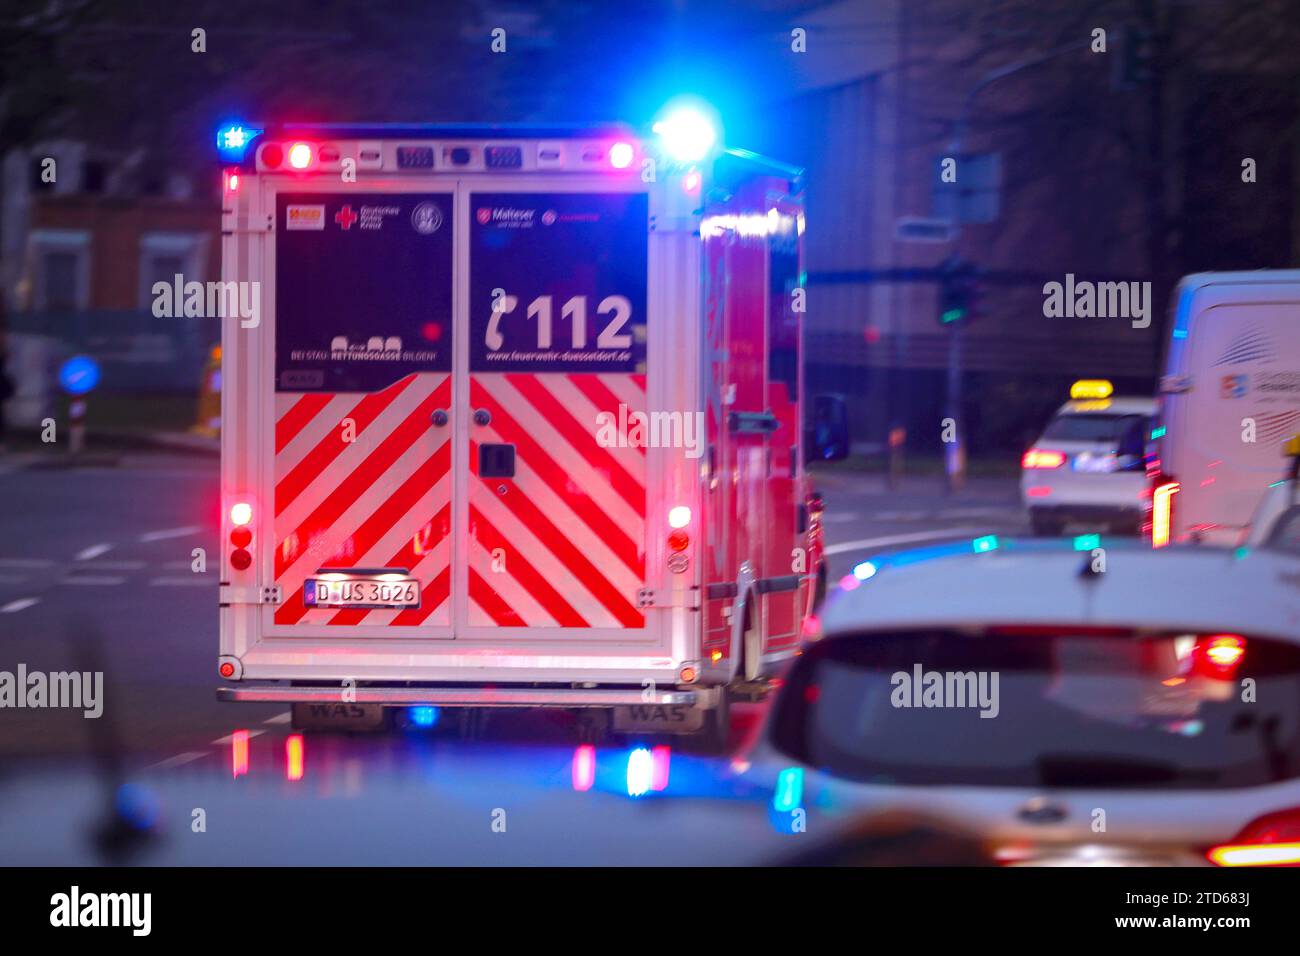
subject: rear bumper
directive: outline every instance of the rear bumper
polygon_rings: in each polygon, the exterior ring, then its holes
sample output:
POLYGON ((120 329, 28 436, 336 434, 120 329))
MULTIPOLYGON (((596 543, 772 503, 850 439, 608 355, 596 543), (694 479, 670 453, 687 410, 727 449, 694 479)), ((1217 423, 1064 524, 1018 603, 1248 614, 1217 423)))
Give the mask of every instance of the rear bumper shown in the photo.
MULTIPOLYGON (((395 686, 360 686, 347 691, 347 701, 360 704, 460 706, 471 707, 544 707, 577 708, 659 704, 668 705, 709 705, 714 692, 706 688, 695 690, 644 690, 640 688, 501 687, 395 686)), ((236 686, 219 686, 216 694, 218 701, 269 702, 340 702, 345 689, 339 685, 321 686, 291 686, 243 684, 236 686)))
POLYGON ((1144 514, 1142 506, 1136 503, 1131 505, 1125 504, 1070 502, 1058 502, 1050 504, 1034 503, 1028 505, 1028 510, 1032 513, 1063 520, 1072 520, 1082 522, 1092 521, 1101 522, 1109 521, 1122 522, 1140 522, 1144 514))

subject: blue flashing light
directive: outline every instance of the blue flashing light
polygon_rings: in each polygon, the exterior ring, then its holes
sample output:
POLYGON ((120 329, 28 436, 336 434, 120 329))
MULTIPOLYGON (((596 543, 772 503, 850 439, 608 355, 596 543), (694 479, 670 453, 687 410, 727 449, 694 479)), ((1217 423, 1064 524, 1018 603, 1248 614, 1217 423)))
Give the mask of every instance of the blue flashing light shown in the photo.
POLYGON ((1178 339, 1185 339, 1188 337, 1188 333, 1187 329, 1179 328, 1173 331, 1173 338, 1178 339))
POLYGON ((712 121, 698 109, 682 107, 672 111, 652 126, 653 132, 659 135, 670 158, 683 163, 694 163, 703 160, 713 148, 718 138, 717 131, 712 121))
POLYGON ((100 368, 94 359, 86 355, 77 355, 66 360, 60 368, 58 376, 61 387, 70 395, 83 395, 94 389, 100 380, 100 368))
POLYGON ((1096 534, 1087 534, 1078 536, 1073 539, 1073 548, 1077 551, 1090 551, 1101 546, 1100 535, 1096 534))
POLYGON ((1153 429, 1150 434, 1150 439, 1155 440, 1163 437, 1167 434, 1167 430, 1166 426, 1162 425, 1153 429))
POLYGON ((877 566, 870 561, 865 561, 853 567, 853 576, 860 581, 864 581, 874 577, 878 570, 877 566))
POLYGON ((973 539, 972 544, 973 550, 977 553, 982 553, 992 551, 998 549, 999 545, 998 537, 995 535, 986 535, 973 539))
POLYGON ((430 728, 436 725, 440 716, 440 709, 435 706, 416 706, 409 709, 408 714, 410 721, 413 726, 424 728, 430 728))
POLYGON ((240 124, 232 124, 219 129, 216 135, 218 151, 227 159, 242 160, 245 151, 250 144, 263 130, 244 126, 240 124))
POLYGON ((777 779, 773 802, 773 808, 779 812, 790 812, 799 807, 803 798, 804 772, 802 768, 796 767, 788 767, 780 771, 777 779))

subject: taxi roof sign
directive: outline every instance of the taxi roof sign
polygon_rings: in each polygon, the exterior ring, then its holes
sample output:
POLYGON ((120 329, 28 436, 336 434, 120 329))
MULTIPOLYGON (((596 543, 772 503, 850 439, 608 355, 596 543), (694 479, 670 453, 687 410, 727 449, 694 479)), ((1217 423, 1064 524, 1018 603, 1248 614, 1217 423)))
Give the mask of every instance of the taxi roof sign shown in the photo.
POLYGON ((1110 381, 1098 379, 1083 379, 1073 383, 1070 390, 1070 399, 1108 399, 1113 393, 1113 386, 1110 381))

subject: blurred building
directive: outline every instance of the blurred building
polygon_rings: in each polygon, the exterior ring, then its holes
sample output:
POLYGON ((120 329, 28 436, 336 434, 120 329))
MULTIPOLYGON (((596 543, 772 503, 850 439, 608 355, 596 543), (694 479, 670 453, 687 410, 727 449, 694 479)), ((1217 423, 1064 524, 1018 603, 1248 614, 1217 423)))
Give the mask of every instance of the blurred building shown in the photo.
POLYGON ((53 410, 57 396, 55 385, 58 363, 74 352, 89 352, 109 371, 103 386, 111 390, 145 391, 196 388, 203 353, 217 329, 202 329, 201 321, 152 317, 153 283, 183 275, 186 281, 206 281, 220 276, 219 203, 216 187, 197 190, 191 174, 155 169, 142 152, 124 153, 64 139, 8 151, 0 164, 0 278, 3 282, 5 337, 10 374, 16 379, 17 393, 6 409, 14 424, 32 426, 53 410))
MULTIPOLYGON (((760 149, 807 168, 809 304, 807 351, 811 389, 854 395, 856 438, 880 442, 892 421, 908 425, 911 446, 938 444, 949 335, 939 322, 939 284, 924 274, 953 254, 985 271, 973 319, 963 332, 967 415, 976 450, 1013 448, 1062 399, 1066 382, 1085 375, 1113 378, 1123 390, 1151 392, 1161 355, 1168 295, 1180 274, 1204 269, 1280 267, 1300 262, 1300 40, 1282 15, 1290 0, 1264 0, 1254 14, 1233 8, 1186 8, 1162 27, 1162 47, 1126 51, 1124 43, 1144 10, 1167 10, 1164 4, 1113 3, 1102 14, 1062 2, 969 4, 954 0, 845 0, 812 6, 769 2, 806 36, 806 51, 774 58, 787 77, 764 85, 776 94, 760 149), (938 163, 952 154, 955 125, 972 90, 962 154, 995 155, 1002 171, 995 221, 963 225, 953 241, 904 240, 899 226, 908 218, 934 218, 938 163), (1151 326, 1139 329, 1123 318, 1047 318, 1042 285, 1069 274, 1097 281, 1152 281, 1151 326), (1258 160, 1258 181, 1242 183, 1244 157, 1258 160), (1096 27, 1106 28, 1106 53, 1091 49, 1096 27)), ((787 33, 762 42, 791 44, 787 33)), ((958 176, 973 167, 958 157, 958 176)))

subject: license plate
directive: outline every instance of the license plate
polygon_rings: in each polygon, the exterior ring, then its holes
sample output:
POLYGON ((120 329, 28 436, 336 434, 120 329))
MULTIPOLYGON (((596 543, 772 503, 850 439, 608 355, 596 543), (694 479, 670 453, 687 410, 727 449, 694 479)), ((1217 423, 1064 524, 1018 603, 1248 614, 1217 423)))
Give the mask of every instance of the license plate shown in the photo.
POLYGON ((326 702, 294 703, 291 708, 293 725, 296 729, 313 730, 342 730, 346 731, 377 730, 384 726, 385 718, 384 708, 377 704, 345 703, 336 701, 326 702))
POLYGON ((704 710, 688 705, 657 705, 648 704, 614 707, 614 730, 622 732, 694 733, 703 727, 704 710))
POLYGON ((420 606, 420 583, 411 578, 383 576, 379 577, 329 578, 308 578, 304 584, 304 605, 309 608, 415 608, 420 606))

